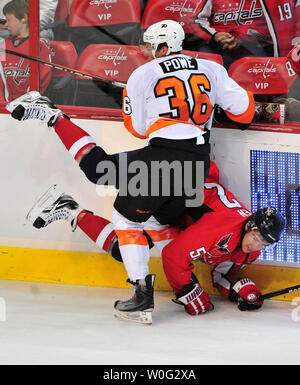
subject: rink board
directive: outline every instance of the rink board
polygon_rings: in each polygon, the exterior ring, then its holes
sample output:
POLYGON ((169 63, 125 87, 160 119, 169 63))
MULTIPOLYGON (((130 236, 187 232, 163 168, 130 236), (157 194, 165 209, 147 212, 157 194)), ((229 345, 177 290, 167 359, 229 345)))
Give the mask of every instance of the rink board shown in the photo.
MULTIPOLYGON (((123 288, 132 286, 126 282, 127 275, 123 264, 115 260, 109 254, 76 252, 36 249, 30 249, 10 247, 0 247, 1 262, 0 267, 0 279, 80 285, 114 287, 123 288)), ((281 266, 273 266, 261 264, 251 264, 241 271, 241 277, 247 277, 253 280, 264 293, 299 284, 300 280, 300 268, 281 266)), ((208 294, 218 295, 218 291, 212 286, 210 275, 212 267, 196 261, 194 271, 200 282, 208 294)), ((156 257, 151 257, 149 266, 151 273, 156 274, 155 289, 165 291, 172 291, 164 275, 161 259, 156 257)), ((273 298, 280 300, 293 300, 297 296, 297 292, 273 298)))

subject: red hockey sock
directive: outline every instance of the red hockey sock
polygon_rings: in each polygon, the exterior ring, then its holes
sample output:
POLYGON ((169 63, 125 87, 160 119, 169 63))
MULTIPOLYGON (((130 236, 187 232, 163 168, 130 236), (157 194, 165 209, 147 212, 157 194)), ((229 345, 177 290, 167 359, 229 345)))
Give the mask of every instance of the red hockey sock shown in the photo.
POLYGON ((61 115, 57 120, 54 126, 55 131, 68 151, 69 151, 74 159, 78 158, 78 157, 83 151, 87 146, 96 145, 95 141, 89 134, 79 127, 73 123, 67 118, 61 115))
POLYGON ((77 223, 81 230, 91 239, 103 250, 107 252, 112 241, 116 235, 114 229, 113 224, 106 219, 86 211, 82 211, 77 218, 77 223))

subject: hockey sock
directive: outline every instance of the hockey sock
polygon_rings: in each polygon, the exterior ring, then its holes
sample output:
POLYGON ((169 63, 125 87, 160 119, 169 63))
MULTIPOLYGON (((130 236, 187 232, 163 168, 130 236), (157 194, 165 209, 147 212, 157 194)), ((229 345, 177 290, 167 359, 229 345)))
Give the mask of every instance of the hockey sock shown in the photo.
POLYGON ((122 230, 116 229, 115 231, 118 237, 119 247, 120 253, 127 272, 130 280, 134 281, 145 278, 145 276, 149 274, 148 262, 149 260, 149 245, 146 237, 143 233, 143 231, 132 229, 122 230))
POLYGON ((60 116, 57 120, 54 126, 55 131, 57 135, 58 135, 62 142, 75 160, 79 158, 88 147, 92 147, 96 145, 95 140, 85 131, 73 123, 65 116, 60 116))
POLYGON ((81 230, 92 240, 103 250, 107 252, 112 241, 116 235, 113 226, 113 224, 106 219, 86 211, 82 211, 77 218, 77 223, 81 230))
POLYGON ((150 237, 155 246, 161 255, 163 248, 167 245, 180 234, 180 230, 176 227, 171 227, 167 226, 165 227, 161 226, 162 228, 158 230, 151 229, 151 230, 145 228, 145 230, 150 237))
POLYGON ((115 208, 113 211, 113 223, 118 239, 119 247, 122 259, 130 280, 134 281, 145 278, 149 273, 148 263, 150 255, 149 250, 149 246, 147 238, 144 234, 144 223, 134 222, 120 214, 115 208))

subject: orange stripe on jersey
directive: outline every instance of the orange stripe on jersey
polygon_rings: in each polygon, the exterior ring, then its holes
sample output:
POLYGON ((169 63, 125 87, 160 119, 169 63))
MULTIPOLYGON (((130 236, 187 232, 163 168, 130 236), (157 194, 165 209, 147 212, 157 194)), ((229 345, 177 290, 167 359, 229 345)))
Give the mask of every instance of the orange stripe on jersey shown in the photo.
POLYGON ((168 126, 180 123, 183 124, 189 124, 194 126, 198 128, 199 130, 204 131, 204 129, 200 126, 198 126, 190 122, 172 119, 158 119, 155 123, 150 126, 146 132, 147 137, 149 137, 149 135, 158 130, 168 126))
POLYGON ((116 233, 118 238, 119 246, 125 245, 132 244, 147 246, 148 242, 146 237, 143 233, 143 231, 137 230, 115 230, 115 234, 116 233))
POLYGON ((166 227, 160 230, 146 230, 147 234, 148 234, 153 242, 157 242, 167 240, 176 238, 180 233, 180 231, 178 228, 174 227, 166 227))
POLYGON ((253 93, 249 91, 246 91, 248 95, 249 99, 249 104, 247 109, 244 113, 237 115, 235 115, 227 111, 225 111, 226 115, 232 120, 240 123, 247 124, 251 123, 254 116, 255 110, 255 105, 253 95, 253 93))
POLYGON ((127 104, 127 99, 128 99, 126 87, 123 91, 123 98, 122 113, 124 121, 124 125, 126 128, 132 135, 141 139, 145 139, 147 137, 138 133, 134 128, 132 123, 131 112, 131 108, 129 104, 127 104))

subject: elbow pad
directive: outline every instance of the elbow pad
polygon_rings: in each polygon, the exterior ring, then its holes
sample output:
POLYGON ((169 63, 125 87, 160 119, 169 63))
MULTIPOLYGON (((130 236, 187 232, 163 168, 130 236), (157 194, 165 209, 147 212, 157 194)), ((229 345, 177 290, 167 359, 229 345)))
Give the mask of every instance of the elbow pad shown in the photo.
MULTIPOLYGON (((117 163, 116 159, 114 155, 108 155, 100 146, 96 146, 90 150, 86 155, 84 155, 79 164, 80 167, 90 182, 97 184, 100 178, 104 176, 107 172, 101 172, 97 171, 97 167, 101 161, 110 161, 114 163, 117 171, 117 163)), ((104 185, 108 185, 108 182, 104 184, 104 185)))

